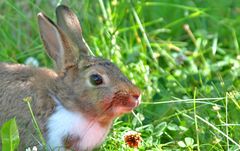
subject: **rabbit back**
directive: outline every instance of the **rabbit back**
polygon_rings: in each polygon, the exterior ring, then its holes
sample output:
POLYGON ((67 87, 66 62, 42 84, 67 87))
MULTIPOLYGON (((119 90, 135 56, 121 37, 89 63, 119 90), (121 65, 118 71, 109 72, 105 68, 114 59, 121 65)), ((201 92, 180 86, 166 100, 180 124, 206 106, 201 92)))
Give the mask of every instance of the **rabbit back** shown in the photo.
MULTIPOLYGON (((52 75, 52 71, 44 69, 36 68, 18 64, 14 64, 0 63, 0 125, 1 125, 8 120, 14 117, 16 118, 17 124, 19 130, 20 136, 20 150, 24 149, 28 146, 37 145, 38 140, 35 137, 37 136, 36 131, 33 126, 30 112, 26 102, 22 100, 27 97, 31 97, 31 105, 37 119, 40 127, 43 132, 45 126, 47 117, 49 116, 52 111, 53 107, 53 102, 50 98, 42 96, 42 94, 36 86, 37 80, 36 75, 45 75, 41 77, 49 78, 49 75, 52 75)), ((44 81, 43 79, 39 81, 44 81)))

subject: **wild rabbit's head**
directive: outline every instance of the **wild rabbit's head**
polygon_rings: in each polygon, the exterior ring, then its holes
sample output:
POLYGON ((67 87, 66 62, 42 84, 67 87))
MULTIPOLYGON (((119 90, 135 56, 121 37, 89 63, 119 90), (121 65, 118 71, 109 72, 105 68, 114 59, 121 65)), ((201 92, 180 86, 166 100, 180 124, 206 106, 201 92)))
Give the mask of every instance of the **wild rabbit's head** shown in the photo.
POLYGON ((89 49, 82 36, 82 30, 76 15, 66 6, 60 6, 56 9, 57 25, 42 13, 39 13, 38 17, 41 36, 48 54, 55 62, 58 75, 58 79, 60 83, 64 83, 64 87, 67 87, 70 95, 66 99, 56 96, 55 99, 62 105, 68 109, 74 111, 79 111, 88 117, 93 118, 104 123, 124 113, 132 111, 139 104, 140 90, 128 80, 116 66, 111 61, 89 55, 89 49))

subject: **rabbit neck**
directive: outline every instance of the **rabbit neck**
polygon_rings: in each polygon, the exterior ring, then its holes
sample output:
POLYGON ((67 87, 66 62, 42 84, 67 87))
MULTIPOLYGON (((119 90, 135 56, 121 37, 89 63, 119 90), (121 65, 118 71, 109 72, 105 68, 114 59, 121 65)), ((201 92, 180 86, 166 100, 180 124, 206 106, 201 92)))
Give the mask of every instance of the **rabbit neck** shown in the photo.
POLYGON ((84 117, 84 115, 79 112, 74 112, 70 111, 65 108, 59 103, 60 101, 53 97, 54 100, 57 101, 57 107, 55 108, 55 112, 51 115, 47 123, 48 135, 48 143, 51 147, 51 149, 54 149, 60 147, 65 147, 69 149, 80 150, 91 150, 102 143, 108 132, 111 125, 109 125, 106 127, 102 127, 101 124, 93 120, 90 120, 84 117))

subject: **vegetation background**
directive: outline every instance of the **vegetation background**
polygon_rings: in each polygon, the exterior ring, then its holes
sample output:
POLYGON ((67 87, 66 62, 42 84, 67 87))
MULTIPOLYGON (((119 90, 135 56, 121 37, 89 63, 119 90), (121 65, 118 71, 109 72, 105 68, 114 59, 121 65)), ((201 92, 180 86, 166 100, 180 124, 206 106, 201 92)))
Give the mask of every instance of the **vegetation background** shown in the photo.
POLYGON ((124 73, 142 90, 142 105, 132 114, 126 115, 116 120, 110 134, 99 150, 134 150, 126 146, 123 140, 123 136, 127 131, 134 130, 140 132, 143 140, 139 150, 209 150, 240 150, 240 47, 240 0, 122 0, 50 0, 0 0, 0 62, 29 63, 41 66, 52 67, 52 62, 45 53, 39 34, 36 16, 38 12, 42 12, 55 19, 55 9, 58 4, 66 4, 76 12, 81 22, 84 37, 95 55, 110 59, 119 66, 124 73))

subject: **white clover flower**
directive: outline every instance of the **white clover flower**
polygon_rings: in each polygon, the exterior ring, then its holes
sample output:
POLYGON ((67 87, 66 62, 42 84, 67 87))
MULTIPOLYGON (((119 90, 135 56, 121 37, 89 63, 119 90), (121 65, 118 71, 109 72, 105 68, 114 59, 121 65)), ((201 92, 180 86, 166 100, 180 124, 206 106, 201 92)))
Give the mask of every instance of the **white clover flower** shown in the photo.
POLYGON ((25 60, 24 64, 34 66, 34 67, 38 67, 39 65, 39 63, 37 59, 33 57, 29 57, 25 60))
POLYGON ((35 146, 33 146, 32 150, 29 146, 25 151, 37 151, 37 147, 35 146))
POLYGON ((218 111, 222 108, 218 105, 216 103, 213 107, 212 105, 212 109, 215 111, 218 111))
POLYGON ((32 151, 37 151, 37 147, 35 146, 34 145, 32 151))

